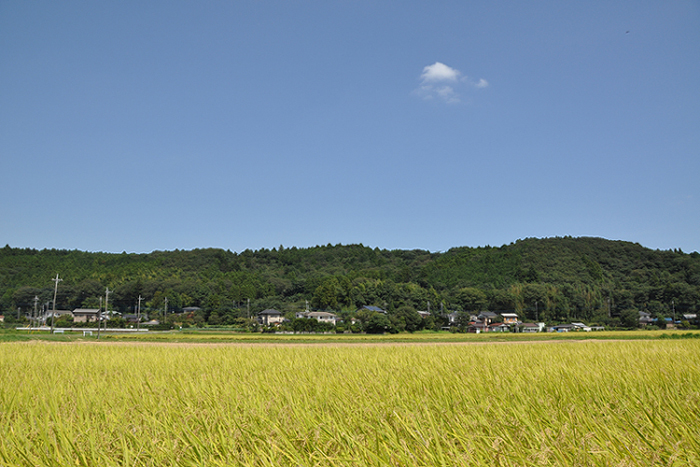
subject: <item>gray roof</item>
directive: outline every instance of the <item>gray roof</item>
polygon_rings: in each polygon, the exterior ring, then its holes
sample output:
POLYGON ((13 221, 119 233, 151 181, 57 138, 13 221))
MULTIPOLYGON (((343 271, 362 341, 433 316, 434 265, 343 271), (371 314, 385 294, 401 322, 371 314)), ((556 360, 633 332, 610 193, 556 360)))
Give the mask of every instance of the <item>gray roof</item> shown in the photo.
POLYGON ((85 315, 90 314, 98 314, 100 310, 98 309, 82 309, 78 308, 80 309, 74 309, 72 313, 75 315, 77 314, 81 314, 85 315))
POLYGON ((484 311, 479 314, 479 316, 493 317, 497 317, 498 315, 497 313, 488 311, 484 311))
POLYGON ((337 316, 333 313, 321 311, 315 311, 317 312, 312 312, 306 313, 307 316, 311 317, 330 316, 335 317, 337 316))
POLYGON ((282 313, 274 309, 267 309, 261 312, 257 314, 259 315, 282 315, 282 313))

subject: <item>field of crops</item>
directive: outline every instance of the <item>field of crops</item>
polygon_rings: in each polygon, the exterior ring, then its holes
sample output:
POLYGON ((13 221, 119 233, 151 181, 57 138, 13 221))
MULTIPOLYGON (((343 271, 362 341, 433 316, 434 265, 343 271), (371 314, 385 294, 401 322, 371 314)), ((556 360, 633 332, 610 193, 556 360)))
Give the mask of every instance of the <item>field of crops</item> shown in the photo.
POLYGON ((438 345, 188 345, 64 343, 0 343, 0 465, 14 466, 57 465, 63 466, 266 465, 270 466, 393 465, 553 465, 561 466, 614 465, 700 465, 700 342, 696 339, 671 340, 520 343, 497 345, 442 344, 438 345))
MULTIPOLYGON (((101 333, 100 340, 110 342, 213 343, 230 343, 253 344, 265 343, 286 344, 301 343, 346 344, 369 343, 479 343, 524 341, 528 342, 550 340, 625 340, 671 338, 693 338, 700 339, 700 330, 656 330, 577 332, 508 333, 492 332, 479 334, 423 331, 414 333, 384 334, 350 334, 284 333, 236 332, 205 328, 176 331, 155 331, 135 333, 115 332, 101 333)), ((92 336, 83 336, 82 331, 51 334, 45 331, 11 330, 0 329, 0 342, 27 342, 37 340, 56 342, 85 342, 98 340, 95 329, 91 330, 92 336)))

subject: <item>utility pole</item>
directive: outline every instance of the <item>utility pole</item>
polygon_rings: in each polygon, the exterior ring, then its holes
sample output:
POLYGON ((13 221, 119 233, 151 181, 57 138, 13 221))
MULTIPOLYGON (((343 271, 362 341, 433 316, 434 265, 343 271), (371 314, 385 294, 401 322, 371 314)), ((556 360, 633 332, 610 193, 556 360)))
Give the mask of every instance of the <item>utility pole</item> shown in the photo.
POLYGON ((98 311, 98 323, 97 338, 99 341, 100 334, 100 330, 102 318, 101 314, 102 306, 102 298, 100 295, 100 305, 98 311))
POLYGON ((59 276, 57 272, 56 278, 51 280, 55 282, 55 287, 53 303, 53 309, 51 323, 51 333, 53 333, 54 329, 54 322, 56 306, 57 291, 58 283, 62 281, 64 279, 59 279, 59 276))
POLYGON ((167 309, 168 299, 169 298, 165 297, 164 302, 164 322, 165 322, 167 314, 167 309))
POLYGON ((32 322, 34 322, 35 327, 36 325, 36 319, 38 315, 37 311, 37 307, 38 301, 39 300, 38 296, 35 296, 34 299, 34 311, 32 317, 32 322))
POLYGON ((539 321, 538 316, 538 303, 536 299, 535 303, 536 307, 536 322, 538 322, 539 321))
POLYGON ((108 301, 109 293, 111 292, 107 286, 105 294, 105 314, 108 314, 108 301))
POLYGON ((139 329, 140 325, 141 309, 140 304, 142 300, 142 298, 139 294, 138 301, 137 320, 137 332, 139 329))
POLYGON ((250 319, 250 300, 248 297, 247 302, 247 318, 250 319))

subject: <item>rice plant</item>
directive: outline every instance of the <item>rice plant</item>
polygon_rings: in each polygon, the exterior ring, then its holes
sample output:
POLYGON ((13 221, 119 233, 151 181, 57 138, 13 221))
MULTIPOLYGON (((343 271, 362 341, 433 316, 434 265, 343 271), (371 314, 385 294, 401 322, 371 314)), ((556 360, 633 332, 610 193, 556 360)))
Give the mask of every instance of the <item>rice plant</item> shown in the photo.
POLYGON ((351 466, 604 465, 700 465, 700 342, 694 339, 653 341, 518 343, 510 345, 413 345, 209 346, 124 344, 108 345, 80 344, 11 343, 0 345, 0 466, 201 466, 208 465, 281 466, 351 466))

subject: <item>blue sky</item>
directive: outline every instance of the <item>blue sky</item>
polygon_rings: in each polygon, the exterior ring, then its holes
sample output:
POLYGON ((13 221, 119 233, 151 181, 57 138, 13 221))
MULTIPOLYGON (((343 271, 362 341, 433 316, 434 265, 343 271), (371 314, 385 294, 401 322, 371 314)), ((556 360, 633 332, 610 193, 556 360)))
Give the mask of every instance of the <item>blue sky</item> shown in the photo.
POLYGON ((503 245, 524 237, 594 236, 638 242, 650 248, 700 251, 700 5, 697 1, 485 2, 246 1, 226 2, 0 2, 0 243, 20 247, 126 252, 219 247, 232 250, 358 243, 379 248, 444 250, 457 246, 503 245))

